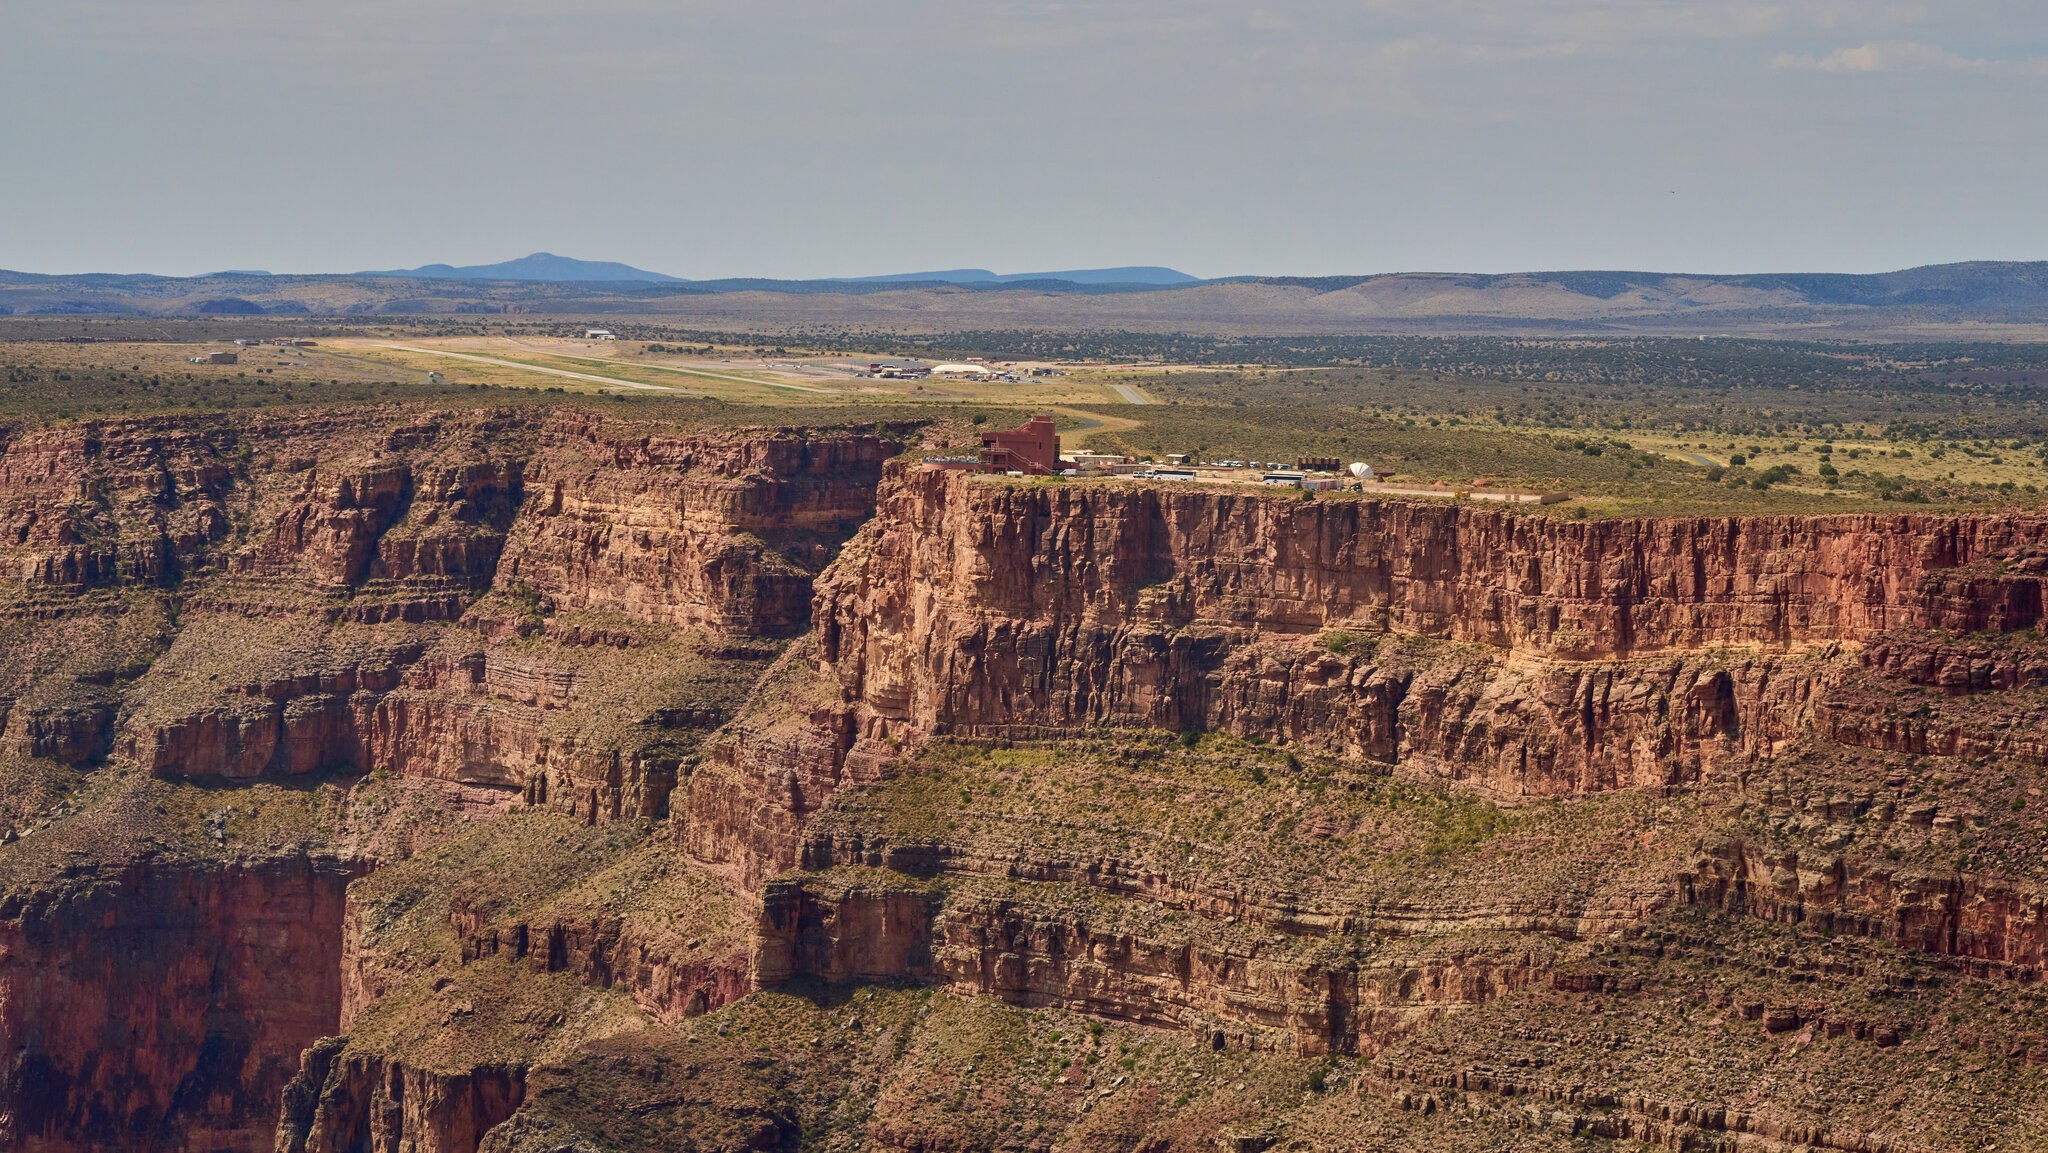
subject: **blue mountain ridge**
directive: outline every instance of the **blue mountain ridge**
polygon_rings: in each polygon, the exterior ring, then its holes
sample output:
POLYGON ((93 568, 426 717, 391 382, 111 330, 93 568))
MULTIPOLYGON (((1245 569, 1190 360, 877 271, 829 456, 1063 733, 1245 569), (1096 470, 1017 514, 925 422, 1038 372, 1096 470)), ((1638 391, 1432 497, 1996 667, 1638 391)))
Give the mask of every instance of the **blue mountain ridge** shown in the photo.
POLYGON ((1024 273, 998 274, 986 269, 959 269, 831 279, 848 283, 936 282, 960 284, 1009 283, 1031 281, 1061 281, 1077 284, 1139 284, 1169 286, 1200 283, 1200 279, 1173 269, 1159 266, 1125 266, 1121 267, 1024 273))
POLYGON ((681 283, 679 278, 617 262, 589 261, 538 252, 522 258, 489 265, 452 266, 445 264, 431 264, 411 269, 374 271, 354 274, 361 276, 384 276, 426 279, 463 279, 559 282, 610 282, 641 281, 681 283))
MULTIPOLYGON (((613 282, 703 283, 614 262, 588 261, 540 252, 522 258, 488 265, 454 266, 440 263, 405 269, 368 271, 351 275, 401 277, 424 279, 465 279, 578 283, 613 282)), ((860 277, 818 278, 818 283, 871 284, 941 283, 975 285, 1054 281, 1080 285, 1141 285, 1176 286, 1200 283, 1199 279, 1173 269, 1157 266, 1128 266, 1124 267, 1002 274, 983 269, 956 269, 860 277)))

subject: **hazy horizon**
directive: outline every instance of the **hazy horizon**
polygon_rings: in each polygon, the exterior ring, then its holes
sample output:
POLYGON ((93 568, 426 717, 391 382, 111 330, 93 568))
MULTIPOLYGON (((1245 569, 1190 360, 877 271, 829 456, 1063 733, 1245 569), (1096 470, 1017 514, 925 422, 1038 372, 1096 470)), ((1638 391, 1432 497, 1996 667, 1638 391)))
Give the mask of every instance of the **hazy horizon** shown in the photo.
POLYGON ((1963 261, 2048 259, 2048 228, 2034 190, 2048 183, 2048 12, 2016 0, 1703 2, 1691 0, 1307 0, 1246 8, 1210 0, 1008 0, 971 7, 901 0, 866 5, 451 0, 425 8, 390 0, 77 0, 13 12, 0 51, 0 96, 19 113, 0 127, 0 150, 17 159, 0 224, 0 266, 25 272, 200 274, 239 267, 286 274, 495 263, 537 251, 623 263, 688 279, 849 277, 974 266, 1004 272, 1158 264, 1199 276, 1600 270, 1697 273, 1876 272, 1963 261))
MULTIPOLYGON (((1238 278, 1312 278, 1358 276, 1383 277, 1416 276, 1498 276, 1575 274, 1608 274, 1716 277, 1754 277, 1824 275, 1880 275, 1927 267, 1991 263, 2048 264, 2048 260, 1975 260, 1967 259, 1906 267, 1857 270, 1818 268, 1784 268, 1713 272, 1673 268, 1618 268, 1566 267, 1483 270, 1447 268, 1394 269, 1360 273, 1265 271, 1246 273, 1225 273, 1181 284, 1161 283, 1161 289, 1238 278)), ((429 261, 403 268, 346 270, 286 270, 220 267, 197 273, 164 273, 152 270, 86 269, 58 272, 0 265, 0 271, 51 276, 156 276, 185 279, 246 275, 287 277, 302 276, 362 276, 412 272, 418 268, 451 262, 429 261)), ((946 268, 916 269, 811 277, 769 277, 743 273, 716 277, 678 277, 669 281, 648 280, 646 284, 683 284, 755 279, 797 282, 837 280, 872 283, 892 277, 920 272, 953 272, 978 268, 1002 279, 1035 272, 1090 271, 1133 266, 1104 264, 1060 270, 1005 269, 963 264, 946 268)), ((571 253, 528 253, 583 260, 571 253)), ((485 265, 512 263, 520 256, 501 261, 484 261, 485 265)), ((1174 271, 1186 271, 1172 265, 1151 265, 1174 271)), ((666 272, 635 265, 641 272, 666 272)), ((587 262, 628 264, 632 261, 592 261, 587 262)))

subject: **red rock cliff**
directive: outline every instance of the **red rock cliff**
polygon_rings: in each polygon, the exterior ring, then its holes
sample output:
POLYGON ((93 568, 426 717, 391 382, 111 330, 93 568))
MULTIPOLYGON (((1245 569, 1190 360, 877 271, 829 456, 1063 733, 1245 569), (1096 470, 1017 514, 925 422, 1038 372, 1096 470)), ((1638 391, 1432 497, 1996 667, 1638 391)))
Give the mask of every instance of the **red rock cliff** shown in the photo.
POLYGON ((1100 723, 1257 732, 1312 739, 1383 762, 1420 754, 1446 761, 1445 774, 1527 792, 1659 783, 1642 756, 1604 757, 1617 742, 1690 775, 1726 741, 1752 751, 1782 737, 1828 672, 1826 661, 1806 662, 1793 685, 1777 674, 1809 647, 1866 642, 1899 630, 2010 631, 2037 624, 2048 567, 2048 517, 1865 516, 1570 521, 1462 505, 1281 498, 1270 495, 1116 485, 1016 484, 913 469, 890 479, 875 523, 820 585, 817 615, 821 659, 860 715, 860 734, 1021 735, 1100 723), (1390 635, 1455 643, 1419 662, 1372 646, 1390 635), (1653 718, 1637 705, 1673 702, 1653 718))
MULTIPOLYGON (((683 430, 568 411, 365 411, 108 422, 18 432, 0 445, 0 624, 14 631, 0 663, 0 751, 74 771, 206 782, 223 813, 237 805, 233 787, 258 779, 376 771, 431 779, 453 805, 488 814, 520 800, 566 807, 584 818, 662 815, 680 757, 729 713, 721 679, 758 673, 780 637, 807 627, 813 578, 870 512, 882 464, 915 426, 861 431, 683 430), (647 730, 622 755, 621 732, 647 730)), ((344 1028, 342 902, 349 871, 373 863, 374 847, 319 867, 177 865, 127 845, 76 861, 92 883, 0 890, 0 1051, 11 1055, 0 1094, 0 1146, 42 1149, 269 1149, 281 1093, 311 1042, 344 1028)), ((519 1070, 483 1070, 463 1083, 351 1054, 301 1077, 313 1093, 298 1140, 313 1148, 467 1148, 517 1103, 519 1070)), ((586 967, 639 988, 666 1012, 737 995, 745 969, 678 966, 598 925, 586 967)), ((136 821, 170 820, 146 805, 136 821)))
POLYGON ((0 1144, 33 1150, 142 1149, 206 1151, 269 1146, 279 1094, 298 1068, 301 1049, 335 1030, 341 1009, 340 948, 347 869, 336 862, 301 858, 221 871, 142 862, 78 894, 15 895, 0 906, 0 1036, 9 1055, 0 1108, 0 1144))
MULTIPOLYGON (((2039 685, 2040 654, 1994 641, 2039 623, 2048 518, 1890 516, 1571 522, 1449 504, 1398 504, 1115 485, 1024 484, 913 470, 887 479, 877 516, 818 584, 815 650, 798 650, 688 781, 687 842, 694 855, 730 866, 769 894, 757 977, 908 975, 1003 997, 1161 1023, 1223 1020, 1290 1033, 1305 1047, 1367 1051, 1446 1005, 1479 1002, 1510 988, 1578 980, 1480 952, 1396 967, 1294 965, 1270 942, 1239 959, 1100 930, 1068 914, 957 896, 940 902, 911 877, 1053 878, 1127 896, 1113 862, 1074 862, 1049 845, 1045 861, 952 843, 898 843, 876 830, 821 836, 811 826, 842 791, 889 780, 896 753, 932 736, 1030 740, 1129 728, 1222 730, 1386 765, 1411 776, 1473 784, 1503 798, 1739 782, 1798 739, 1835 741, 1847 755, 1995 755, 2048 765, 2048 750, 2010 723, 2017 701, 1970 712, 1970 695, 2039 685), (772 874, 853 865, 901 870, 900 879, 825 895, 772 874), (1928 687, 1962 703, 1950 711, 1898 708, 1900 686, 1928 687)), ((1821 924, 1928 953, 2030 971, 2040 965, 2039 894, 2021 880, 1883 867, 1850 853, 1780 859, 1722 842, 1612 909, 1563 907, 1530 914, 1526 928, 1572 941, 1683 903, 1764 920, 1821 924)), ((1306 910, 1252 888, 1215 913, 1235 923, 1266 899, 1295 912, 1275 919, 1276 942, 1317 936, 1293 921, 1344 924, 1354 909, 1306 910)), ((1191 882, 1163 875, 1146 888, 1185 902, 1191 882)), ((1440 908, 1426 916, 1450 925, 1465 914, 1440 908)))

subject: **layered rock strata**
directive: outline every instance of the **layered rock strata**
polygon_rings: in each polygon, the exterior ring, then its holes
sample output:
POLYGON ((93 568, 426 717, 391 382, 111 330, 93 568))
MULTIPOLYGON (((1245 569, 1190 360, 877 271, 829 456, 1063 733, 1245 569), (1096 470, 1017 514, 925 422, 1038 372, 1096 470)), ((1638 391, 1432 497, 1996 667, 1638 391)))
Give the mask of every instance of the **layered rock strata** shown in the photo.
MULTIPOLYGON (((1686 917, 1857 941, 1856 977, 1882 990, 1892 949, 1961 979, 2025 984, 2044 971, 2046 904, 2018 857, 2048 750, 2012 717, 2037 715, 2048 664, 2033 649, 2048 572, 2048 517, 1894 516, 1573 521, 1477 508, 1112 484, 1016 483, 883 465, 902 433, 682 433, 567 413, 483 413, 445 420, 110 424, 18 434, 0 455, 0 582, 13 623, 158 613, 133 658, 88 671, 10 673, 0 747, 72 772, 113 765, 213 789, 375 771, 554 811, 521 835, 516 898, 393 884, 387 908, 343 907, 340 884, 376 847, 304 881, 223 871, 178 881, 139 871, 0 918, 0 1039, 20 1051, 0 1116, 23 1147, 262 1148, 283 1100, 279 1148, 472 1150, 525 1105, 529 1065, 571 1025, 610 1037, 666 1027, 790 981, 916 981, 976 996, 1191 1032, 1220 1050, 1388 1056, 1382 1080, 1412 1103, 1527 1093, 1598 1111, 1607 1091, 1414 1065, 1399 1046, 1488 1006, 1632 996, 1643 965, 1702 957, 1794 987, 1765 948, 1715 954, 1686 917), (1161 771, 1160 732, 1282 747, 1256 777, 1156 782, 1173 832, 1086 808, 1096 782, 1076 772, 1061 807, 985 818, 986 786, 920 790, 927 749, 1083 743, 1133 777, 1161 771), (565 880, 535 862, 582 832, 645 835, 635 873, 565 880), (415 1061, 400 1026, 420 1020, 517 1035, 517 1046, 415 1061), (1800 749, 1874 777, 1799 807, 1785 787, 1800 749), (1282 851, 1363 871, 1395 859, 1411 874, 1344 887, 1277 863, 1282 851), (118 1060, 94 1059, 49 1013, 128 1039, 118 1060), (164 988, 147 1027, 114 1007, 113 987, 164 988), (682 904, 720 902, 719 927, 748 899, 747 932, 690 924, 682 904), (376 1044, 332 1041, 403 997, 376 1044), (1593 812, 1547 841, 1498 833, 1593 812), (551 991, 515 1007, 474 1000, 530 983, 551 991), (87 965, 100 930, 139 944, 87 965), (1250 837, 1267 837, 1264 870, 1230 856, 1250 837), (314 929, 292 928, 274 905, 295 899, 314 929), (1226 812, 1245 795, 1272 807, 1252 821, 1226 812), (325 973, 284 989, 294 958, 325 973), (1952 806, 1959 778, 1983 795, 1952 806)), ((1728 1009, 1753 1030, 1894 1051, 1935 1028, 1852 1004, 1813 1006, 1778 992, 1728 1009)), ((1645 1095, 1612 1134, 1670 1141, 1823 1133, 1800 1119, 1729 1123, 1645 1095)), ((458 868, 427 853, 410 877, 458 868)))
MULTIPOLYGON (((90 886, 19 885, 0 922, 0 1048, 17 1055, 0 1101, 6 1143, 36 1149, 269 1149, 281 1093, 311 1043, 347 1027, 352 944, 342 892, 352 871, 413 850, 419 822, 357 841, 332 827, 305 834, 337 848, 328 865, 285 877, 274 863, 208 867, 242 831, 241 788, 384 773, 445 787, 418 807, 490 816, 510 802, 551 806, 586 820, 658 818, 697 740, 724 721, 785 636, 807 627, 812 581, 871 509, 880 469, 914 425, 857 431, 693 430, 545 409, 435 413, 389 410, 96 423, 16 432, 0 448, 0 753, 29 764, 58 807, 8 818, 28 833, 67 816, 78 772, 156 777, 181 806, 203 851, 191 861, 146 842, 110 844, 90 886)), ((373 1052, 339 1049, 328 1064, 300 1072, 304 1148, 468 1148, 518 1103, 519 1068, 481 1069, 461 1080, 373 1052)), ((649 1003, 682 1015, 743 992, 746 959, 675 967, 598 924, 578 972, 640 988, 649 1003)))
MULTIPOLYGON (((1159 877, 1156 891, 1096 866, 977 858, 971 847, 806 833, 838 792, 890 779, 898 759, 933 737, 997 742, 1076 738, 1118 727, 1240 734, 1512 799, 1703 787, 1742 793, 1789 744, 1815 737, 1873 755, 1993 755, 2041 764, 2030 738, 2004 724, 2017 700, 1965 713, 1915 705, 1914 691, 1950 697, 2033 686, 2029 651, 1955 639, 2019 633, 2038 624, 2048 518, 1869 516, 1574 522, 1446 504, 1389 504, 1130 486, 1019 484, 909 468, 886 482, 878 516, 819 586, 816 643, 813 680, 792 669, 783 692, 719 738, 688 784, 692 851, 759 882, 781 869, 883 868, 864 885, 799 879, 769 884, 759 976, 769 983, 800 972, 856 981, 899 973, 1012 1000, 1229 1032, 1241 1043, 1369 1053, 1430 1018, 1433 988, 1451 1008, 1553 980, 1559 970, 1546 945, 1484 950, 1378 975, 1368 954, 1302 964, 1283 959, 1341 924, 1375 925, 1334 908, 1260 919, 1242 891, 1206 915, 1266 921, 1270 938, 1241 953, 1093 928, 1054 893, 973 899, 928 879, 975 876, 1075 883, 1121 897, 1187 908, 1185 883, 1159 877)), ((1808 862, 1735 839, 1707 842, 1693 865, 1671 858, 1662 894, 1627 911, 1562 908, 1520 923, 1553 942, 1584 941, 1682 904, 1822 927, 2009 973, 2039 972, 2043 893, 2027 881, 1815 851, 1808 862)))
MULTIPOLYGON (((908 470, 888 485, 876 525, 819 590, 821 653, 867 717, 922 732, 993 735, 1030 727, 1125 720, 1178 729, 1229 721, 1248 681, 1285 687, 1358 680, 1352 661, 1220 672, 1245 640, 1344 634, 1412 636, 1474 644, 1493 657, 1580 663, 1750 647, 1781 654, 1804 646, 1868 642, 1893 631, 2009 632, 2037 625, 2048 571, 2048 517, 1864 516, 1571 521, 1451 504, 1310 500, 1165 488, 993 483, 946 472, 908 470)), ((1710 706, 1724 691, 1709 683, 1700 690, 1710 706)), ((1351 695, 1372 696, 1368 677, 1351 695)))
POLYGON ((14 1149, 265 1149, 275 1126, 278 1095, 297 1070, 301 1049, 335 1030, 340 1010, 340 953, 347 868, 336 860, 286 859, 219 871, 139 861, 83 890, 12 896, 0 905, 0 1031, 10 1055, 0 1101, 0 1140, 14 1149))
POLYGON ((525 1070, 515 1066, 485 1066, 458 1073, 442 1073, 411 1068, 403 1063, 347 1050, 340 1038, 328 1038, 306 1050, 298 1075, 282 1090, 282 1117, 277 1123, 275 1153, 347 1153, 359 1149, 400 1149, 426 1153, 475 1153, 485 1134, 513 1114, 523 1099, 525 1070))

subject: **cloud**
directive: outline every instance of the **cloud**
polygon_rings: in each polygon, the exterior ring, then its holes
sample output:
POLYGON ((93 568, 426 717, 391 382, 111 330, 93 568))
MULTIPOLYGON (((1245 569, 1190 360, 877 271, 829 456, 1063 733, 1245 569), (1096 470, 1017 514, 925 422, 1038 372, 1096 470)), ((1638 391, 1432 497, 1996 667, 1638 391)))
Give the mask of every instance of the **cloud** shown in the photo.
POLYGON ((1383 43, 1375 53, 1381 63, 1392 66, 1439 67, 1449 65, 1492 65, 1568 58, 1578 55, 1582 46, 1570 41, 1520 44, 1491 44, 1452 41, 1431 37, 1411 37, 1383 43))
POLYGON ((1806 30, 1855 30, 1867 33, 1923 22, 1930 14, 1926 4, 1896 0, 1360 0, 1362 10, 1375 18, 1427 26, 1448 35, 1473 32, 1507 38, 1623 45, 1679 40, 1745 39, 1806 30))
POLYGON ((1967 57, 1938 46, 1912 42, 1871 42, 1859 46, 1843 48, 1821 56, 1781 53, 1772 60, 1772 67, 1838 73, 1925 72, 1962 72, 2009 76, 2048 76, 2048 57, 2001 60, 1967 57))
POLYGON ((1298 19, 1284 12, 1262 7, 1253 9, 1246 17, 1246 27, 1254 31, 1287 33, 1296 33, 1302 30, 1302 26, 1298 19))

